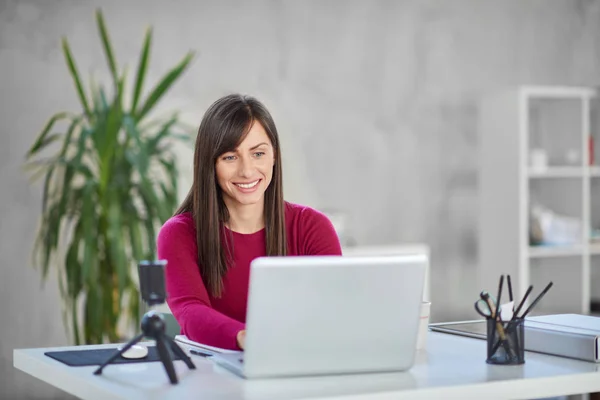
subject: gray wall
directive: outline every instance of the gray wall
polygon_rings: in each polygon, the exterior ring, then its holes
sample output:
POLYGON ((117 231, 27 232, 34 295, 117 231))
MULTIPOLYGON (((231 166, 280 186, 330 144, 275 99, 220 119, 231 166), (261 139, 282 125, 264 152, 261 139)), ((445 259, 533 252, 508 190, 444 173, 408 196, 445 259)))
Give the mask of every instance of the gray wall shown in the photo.
MULTIPOLYGON (((31 266, 30 251, 40 210, 40 185, 31 186, 20 168, 24 153, 51 113, 78 108, 76 98, 58 45, 62 34, 69 37, 81 72, 107 76, 93 17, 93 8, 102 4, 120 63, 136 64, 144 27, 150 23, 156 28, 150 79, 155 80, 191 48, 199 54, 162 109, 181 109, 189 122, 196 126, 208 104, 230 90, 255 94, 271 108, 283 138, 286 198, 317 207, 341 210, 349 215, 351 234, 359 244, 387 244, 403 242, 428 242, 433 250, 433 321, 473 317, 471 302, 478 291, 475 281, 477 252, 477 101, 483 93, 511 84, 597 85, 600 81, 600 2, 580 0, 530 1, 293 1, 250 2, 162 1, 0 1, 0 188, 0 289, 0 393, 11 397, 59 398, 65 395, 12 369, 12 348, 66 345, 55 280, 42 289, 37 271, 31 266)), ((191 178, 191 151, 181 148, 182 194, 191 178)))

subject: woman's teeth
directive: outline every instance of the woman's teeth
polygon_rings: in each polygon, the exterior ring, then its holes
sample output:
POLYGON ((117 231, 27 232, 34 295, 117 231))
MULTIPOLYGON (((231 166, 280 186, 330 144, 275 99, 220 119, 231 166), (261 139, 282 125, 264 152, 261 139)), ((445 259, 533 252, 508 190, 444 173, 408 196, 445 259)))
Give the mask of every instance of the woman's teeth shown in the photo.
POLYGON ((247 184, 235 184, 238 186, 242 188, 248 189, 254 187, 259 181, 258 179, 257 181, 247 184))

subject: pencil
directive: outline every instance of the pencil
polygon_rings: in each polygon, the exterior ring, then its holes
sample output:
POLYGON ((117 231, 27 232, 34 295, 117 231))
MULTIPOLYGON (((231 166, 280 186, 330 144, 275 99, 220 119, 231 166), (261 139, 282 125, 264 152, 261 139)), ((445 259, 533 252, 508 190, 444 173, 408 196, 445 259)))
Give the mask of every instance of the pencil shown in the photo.
POLYGON ((513 320, 518 317, 518 313, 521 309, 525 303, 526 300, 530 294, 533 289, 533 285, 530 285, 518 306, 514 312, 513 315, 513 320))
POLYGON ((507 275, 507 281, 509 296, 509 301, 513 302, 513 294, 511 280, 510 275, 507 275))
POLYGON ((521 318, 525 318, 525 317, 536 305, 541 299, 549 290, 553 285, 553 282, 550 282, 540 294, 534 301, 527 309, 523 314, 521 318))
POLYGON ((498 292, 498 294, 496 298, 496 304, 495 309, 494 318, 497 318, 499 313, 500 303, 503 285, 504 277, 504 275, 501 275, 499 283, 498 292))

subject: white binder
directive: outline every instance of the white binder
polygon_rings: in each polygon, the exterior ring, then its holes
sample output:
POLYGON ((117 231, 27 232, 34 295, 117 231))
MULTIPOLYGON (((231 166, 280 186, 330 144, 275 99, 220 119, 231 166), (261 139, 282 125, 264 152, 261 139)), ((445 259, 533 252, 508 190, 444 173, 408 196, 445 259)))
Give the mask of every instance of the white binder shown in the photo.
POLYGON ((600 318, 588 315, 572 314, 556 314, 540 316, 527 317, 525 321, 525 350, 533 351, 572 358, 595 362, 599 362, 600 318))

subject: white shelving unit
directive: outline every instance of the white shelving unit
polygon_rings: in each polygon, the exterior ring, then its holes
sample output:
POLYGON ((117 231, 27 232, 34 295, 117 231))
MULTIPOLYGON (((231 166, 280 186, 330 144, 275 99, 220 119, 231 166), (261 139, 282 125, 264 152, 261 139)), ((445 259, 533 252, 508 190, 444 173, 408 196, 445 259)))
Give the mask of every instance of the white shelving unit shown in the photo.
POLYGON ((600 226, 600 215, 595 215, 592 204, 600 195, 600 165, 591 165, 590 136, 594 138, 593 113, 596 93, 594 89, 582 87, 548 87, 522 86, 482 99, 480 111, 480 157, 479 180, 480 196, 479 219, 479 281, 481 288, 496 294, 500 274, 511 274, 515 298, 520 300, 530 284, 535 285, 529 300, 534 299, 549 281, 555 282, 553 287, 536 309, 537 313, 573 312, 586 314, 590 312, 591 290, 591 268, 593 257, 600 254, 600 243, 591 243, 591 228, 600 226), (578 229, 566 240, 543 243, 532 244, 530 214, 533 205, 541 205, 556 214, 578 224, 578 229))

